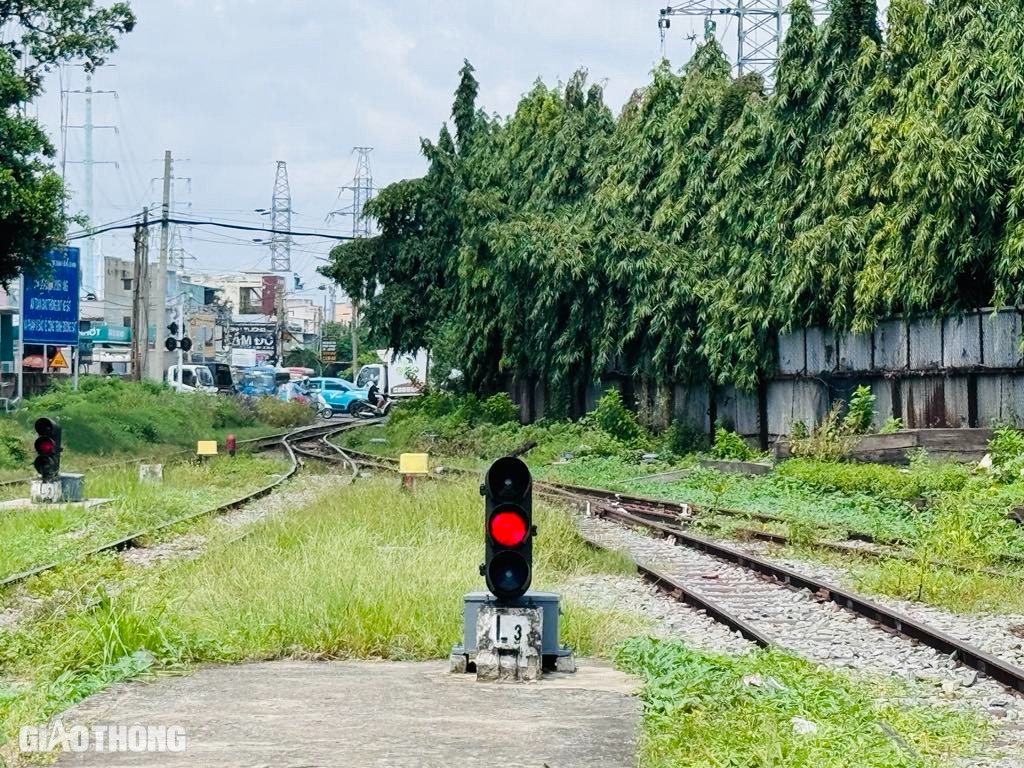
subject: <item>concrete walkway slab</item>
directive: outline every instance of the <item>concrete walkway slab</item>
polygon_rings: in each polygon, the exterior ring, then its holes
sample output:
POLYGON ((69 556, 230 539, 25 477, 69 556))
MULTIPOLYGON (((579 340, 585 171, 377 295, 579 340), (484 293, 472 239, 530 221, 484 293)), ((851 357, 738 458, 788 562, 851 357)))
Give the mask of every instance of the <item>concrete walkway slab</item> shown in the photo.
POLYGON ((535 684, 477 684, 473 675, 451 675, 445 662, 276 662, 204 667, 189 676, 118 685, 87 700, 63 717, 64 726, 120 725, 184 726, 188 741, 185 752, 64 753, 57 761, 57 766, 176 768, 180 766, 239 768, 307 768, 325 766, 352 768, 476 768, 589 768, 634 766, 640 703, 631 694, 637 682, 601 662, 583 659, 576 675, 554 674, 535 684))

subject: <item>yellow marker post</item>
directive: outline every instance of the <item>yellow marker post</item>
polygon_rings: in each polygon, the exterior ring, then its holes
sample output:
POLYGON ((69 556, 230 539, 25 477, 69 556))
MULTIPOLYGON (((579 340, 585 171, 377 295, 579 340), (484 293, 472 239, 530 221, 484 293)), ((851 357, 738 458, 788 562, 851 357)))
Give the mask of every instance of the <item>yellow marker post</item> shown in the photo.
POLYGON ((205 458, 212 456, 216 456, 218 452, 216 440, 209 440, 205 441, 197 441, 197 456, 205 458))
POLYGON ((429 455, 425 453, 402 453, 399 459, 399 469, 403 476, 403 488, 410 490, 414 488, 416 476, 424 476, 429 474, 429 455))

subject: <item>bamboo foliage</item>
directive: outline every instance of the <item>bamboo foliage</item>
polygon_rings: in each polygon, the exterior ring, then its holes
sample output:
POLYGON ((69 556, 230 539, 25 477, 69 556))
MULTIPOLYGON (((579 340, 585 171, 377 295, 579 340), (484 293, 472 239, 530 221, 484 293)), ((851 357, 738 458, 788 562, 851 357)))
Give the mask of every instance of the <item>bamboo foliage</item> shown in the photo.
POLYGON ((817 27, 806 0, 793 0, 773 94, 755 76, 734 79, 720 46, 707 40, 680 71, 662 61, 615 118, 582 70, 556 89, 536 82, 507 119, 486 115, 477 103, 479 87, 468 61, 460 73, 452 116, 456 132, 422 144, 429 170, 423 177, 388 186, 369 207, 382 233, 369 241, 339 246, 325 272, 368 303, 368 320, 400 349, 440 342, 476 391, 499 387, 510 378, 546 385, 568 411, 578 407, 582 388, 610 370, 638 378, 643 386, 710 380, 751 389, 773 366, 776 333, 815 322, 860 331, 887 314, 945 311, 1024 300, 1024 62, 1024 10, 1016 0, 892 0, 883 37, 872 0, 835 0, 829 21, 817 27))

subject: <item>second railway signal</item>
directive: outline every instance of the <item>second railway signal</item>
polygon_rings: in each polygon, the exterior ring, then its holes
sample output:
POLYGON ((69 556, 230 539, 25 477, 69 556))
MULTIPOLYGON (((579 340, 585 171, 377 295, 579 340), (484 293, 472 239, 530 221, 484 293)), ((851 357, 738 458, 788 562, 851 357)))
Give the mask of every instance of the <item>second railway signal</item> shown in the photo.
POLYGON ((484 520, 485 524, 485 559, 481 571, 490 592, 497 598, 504 601, 515 600, 526 593, 532 581, 532 545, 536 529, 532 522, 532 478, 527 465, 518 458, 504 457, 494 462, 486 474, 481 490, 485 500, 484 520))
POLYGON ((60 456, 62 451, 61 438, 61 429, 59 423, 54 419, 43 417, 35 421, 34 428, 37 435, 34 444, 35 454, 34 467, 43 480, 50 481, 57 479, 60 474, 60 456))

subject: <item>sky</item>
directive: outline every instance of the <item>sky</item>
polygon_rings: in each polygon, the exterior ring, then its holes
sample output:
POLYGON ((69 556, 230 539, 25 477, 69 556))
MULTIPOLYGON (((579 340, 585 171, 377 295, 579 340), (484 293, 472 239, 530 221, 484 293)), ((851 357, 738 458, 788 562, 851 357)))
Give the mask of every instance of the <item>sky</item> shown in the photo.
MULTIPOLYGON (((133 0, 138 24, 93 78, 93 89, 118 92, 94 95, 94 124, 113 127, 95 130, 94 158, 117 163, 96 166, 94 222, 98 225, 131 216, 147 204, 159 209, 163 151, 173 152, 176 209, 194 216, 258 225, 268 222, 253 210, 270 206, 277 160, 287 161, 295 229, 351 232, 350 218, 326 219, 328 213, 350 203, 338 190, 352 180, 355 165, 354 146, 370 146, 374 187, 423 173, 420 137, 434 138, 449 112, 463 58, 472 61, 480 84, 479 104, 488 112, 507 116, 538 77, 552 86, 582 67, 605 86, 607 102, 616 112, 636 87, 644 85, 661 52, 656 18, 665 0, 437 0, 433 2, 349 0, 133 0)), ((270 250, 245 233, 194 227, 177 232, 190 271, 267 270, 270 250)), ((39 118, 67 159, 65 174, 76 211, 83 207, 83 131, 70 127, 61 141, 60 92, 85 87, 81 68, 66 68, 46 81, 47 92, 37 104, 39 118)), ((323 301, 315 269, 332 246, 329 241, 301 238, 292 249, 292 270, 301 274, 312 300, 323 301)), ((683 63, 694 48, 686 35, 703 33, 701 19, 674 19, 665 50, 673 63, 683 63)), ((131 237, 127 234, 103 236, 101 247, 104 254, 131 259, 131 237)), ((68 124, 84 122, 84 97, 73 92, 65 97, 68 124)), ((720 21, 722 36, 736 32, 720 21)))

